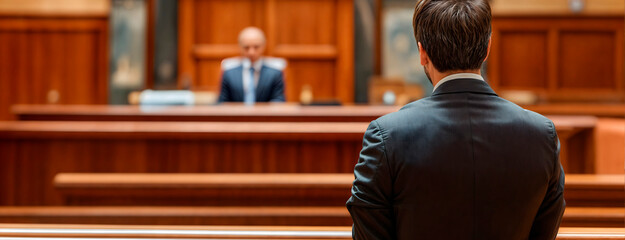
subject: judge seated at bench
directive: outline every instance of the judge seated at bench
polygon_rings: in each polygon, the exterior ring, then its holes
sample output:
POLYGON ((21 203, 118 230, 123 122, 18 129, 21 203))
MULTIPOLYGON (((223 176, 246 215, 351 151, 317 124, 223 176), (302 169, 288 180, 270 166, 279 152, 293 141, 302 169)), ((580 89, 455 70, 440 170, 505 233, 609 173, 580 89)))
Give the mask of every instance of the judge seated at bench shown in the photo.
POLYGON ((219 98, 219 102, 244 102, 247 104, 253 104, 256 102, 285 102, 284 89, 283 70, 286 65, 286 60, 278 58, 263 57, 266 42, 264 34, 259 28, 253 27, 247 27, 240 32, 238 40, 242 56, 222 60, 222 69, 221 90, 219 98))

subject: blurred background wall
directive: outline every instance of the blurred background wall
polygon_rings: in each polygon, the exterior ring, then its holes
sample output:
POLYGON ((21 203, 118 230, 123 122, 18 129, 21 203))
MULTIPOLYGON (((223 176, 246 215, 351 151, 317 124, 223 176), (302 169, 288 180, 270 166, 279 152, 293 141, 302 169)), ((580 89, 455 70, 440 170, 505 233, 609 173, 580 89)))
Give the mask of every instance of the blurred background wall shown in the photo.
MULTIPOLYGON (((287 101, 298 102, 303 88, 310 89, 315 99, 338 101, 344 103, 380 103, 382 94, 390 92, 409 101, 428 95, 432 88, 418 63, 418 54, 412 33, 411 20, 415 0, 236 0, 0 0, 0 119, 10 119, 9 106, 15 104, 128 104, 128 92, 145 89, 182 89, 217 92, 220 82, 220 60, 239 54, 236 38, 239 31, 245 26, 258 26, 266 32, 268 38, 267 55, 285 58, 289 64, 285 71, 287 101)), ((618 103, 625 102, 625 84, 623 56, 623 15, 625 4, 622 0, 494 0, 493 5, 493 43, 491 55, 482 73, 500 94, 514 98, 519 91, 532 103, 579 102, 618 103)))

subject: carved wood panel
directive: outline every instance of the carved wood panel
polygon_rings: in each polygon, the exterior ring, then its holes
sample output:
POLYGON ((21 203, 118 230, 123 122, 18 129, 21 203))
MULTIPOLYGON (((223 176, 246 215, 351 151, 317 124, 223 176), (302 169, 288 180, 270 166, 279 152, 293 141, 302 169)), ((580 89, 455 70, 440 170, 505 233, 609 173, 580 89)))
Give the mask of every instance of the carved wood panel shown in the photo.
POLYGON ((244 27, 255 26, 264 30, 267 38, 267 47, 265 55, 285 58, 289 62, 285 71, 286 101, 299 101, 299 95, 303 84, 311 85, 315 99, 337 99, 343 102, 353 102, 353 0, 305 0, 301 1, 287 0, 181 0, 179 4, 179 54, 180 84, 190 84, 193 88, 207 90, 218 91, 220 83, 220 61, 225 58, 239 55, 237 40, 238 34, 244 27))

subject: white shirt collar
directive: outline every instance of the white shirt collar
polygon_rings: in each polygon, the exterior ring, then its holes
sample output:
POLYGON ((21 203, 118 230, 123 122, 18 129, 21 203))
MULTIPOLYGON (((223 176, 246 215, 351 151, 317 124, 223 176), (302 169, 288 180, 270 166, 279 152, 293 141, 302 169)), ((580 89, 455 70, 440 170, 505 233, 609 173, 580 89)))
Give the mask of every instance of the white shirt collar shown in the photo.
MULTIPOLYGON (((261 68, 263 63, 262 64, 263 59, 261 58, 255 62, 253 66, 255 70, 256 71, 260 71, 261 68)), ((244 58, 242 62, 243 68, 245 69, 249 69, 251 65, 251 61, 247 58, 244 58)))
POLYGON ((437 88, 438 87, 445 82, 458 79, 475 79, 484 81, 484 79, 481 75, 472 73, 455 73, 457 74, 452 74, 447 76, 442 79, 434 86, 433 91, 434 92, 437 88))

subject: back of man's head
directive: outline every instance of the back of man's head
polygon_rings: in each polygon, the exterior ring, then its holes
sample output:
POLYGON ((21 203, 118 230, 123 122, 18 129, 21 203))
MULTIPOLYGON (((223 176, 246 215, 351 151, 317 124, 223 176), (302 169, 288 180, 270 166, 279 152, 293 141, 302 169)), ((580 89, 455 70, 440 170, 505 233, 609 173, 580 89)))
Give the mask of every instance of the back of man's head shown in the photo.
POLYGON ((416 41, 420 43, 436 69, 440 72, 447 72, 465 70, 474 70, 480 68, 488 53, 488 46, 491 33, 491 9, 487 0, 419 0, 415 9, 413 20, 413 26, 416 41))

